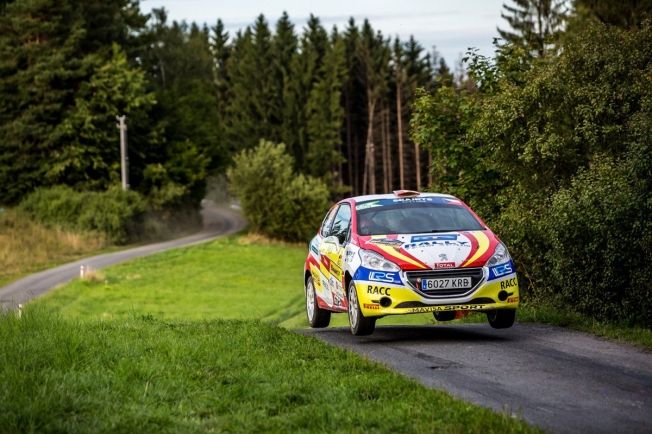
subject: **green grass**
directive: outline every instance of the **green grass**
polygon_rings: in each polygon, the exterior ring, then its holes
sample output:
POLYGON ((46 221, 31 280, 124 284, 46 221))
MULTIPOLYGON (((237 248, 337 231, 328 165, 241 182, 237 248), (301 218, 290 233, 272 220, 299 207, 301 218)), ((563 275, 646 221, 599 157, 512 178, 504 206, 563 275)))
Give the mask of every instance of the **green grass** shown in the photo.
MULTIPOLYGON (((166 319, 259 319, 289 328, 306 327, 303 288, 303 264, 307 255, 305 246, 273 244, 250 244, 243 237, 229 237, 202 245, 173 250, 112 267, 103 271, 104 279, 89 281, 78 280, 45 296, 41 302, 66 315, 82 318, 118 318, 140 313, 166 319)), ((434 322, 431 314, 382 318, 378 324, 423 324, 434 322)), ((347 314, 335 314, 332 321, 333 326, 348 326, 347 314)))
MULTIPOLYGON (((306 327, 303 296, 302 267, 306 253, 305 246, 249 244, 245 237, 232 237, 201 245, 171 251, 105 269, 93 280, 71 282, 33 303, 20 319, 11 314, 0 319, 0 431, 149 432, 501 432, 532 432, 532 428, 520 421, 455 399, 443 392, 429 389, 354 354, 328 345, 316 339, 287 331, 288 326, 306 327)), ((432 322, 432 316, 396 317, 419 323, 432 322)), ((334 315, 334 324, 346 324, 346 314, 334 315)))
POLYGON ((652 349, 652 330, 630 325, 604 322, 595 320, 563 308, 553 306, 539 303, 535 304, 529 303, 521 303, 518 315, 518 320, 524 322, 532 322, 545 323, 586 332, 599 336, 639 346, 643 348, 652 349))
MULTIPOLYGON (((203 245, 171 251, 109 268, 104 273, 105 279, 98 281, 76 281, 44 297, 43 302, 66 315, 84 318, 117 318, 143 313, 159 318, 192 319, 260 319, 289 328, 307 327, 304 306, 302 269, 306 254, 305 246, 249 243, 244 237, 230 237, 203 245)), ((595 321, 578 314, 548 305, 522 303, 517 318, 522 322, 541 322, 575 329, 652 349, 652 330, 595 321)), ((378 321, 378 325, 398 324, 419 325, 435 323, 432 314, 423 314, 385 317, 378 321)), ((332 327, 349 325, 346 314, 334 314, 331 321, 332 327)), ((482 314, 473 314, 458 322, 484 322, 487 318, 482 314)))
POLYGON ((535 432, 532 428, 512 418, 452 398, 444 392, 429 389, 349 352, 257 320, 171 320, 135 315, 109 320, 63 318, 37 305, 26 311, 21 318, 11 315, 0 316, 0 432, 280 432, 535 432))

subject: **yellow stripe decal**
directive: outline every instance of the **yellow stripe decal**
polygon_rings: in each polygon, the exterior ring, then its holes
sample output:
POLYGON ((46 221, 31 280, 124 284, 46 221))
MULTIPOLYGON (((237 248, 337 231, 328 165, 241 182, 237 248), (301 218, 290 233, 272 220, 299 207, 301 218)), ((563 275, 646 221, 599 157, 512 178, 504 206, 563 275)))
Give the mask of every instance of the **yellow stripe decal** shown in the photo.
POLYGON ((464 267, 472 263, 480 257, 486 252, 488 248, 490 243, 488 238, 483 232, 477 231, 479 232, 470 232, 470 234, 474 236, 478 242, 478 248, 475 254, 467 261, 461 266, 464 267))
POLYGON ((376 247, 387 253, 389 255, 402 260, 420 268, 424 268, 423 264, 420 263, 404 255, 394 248, 393 247, 376 244, 376 247))

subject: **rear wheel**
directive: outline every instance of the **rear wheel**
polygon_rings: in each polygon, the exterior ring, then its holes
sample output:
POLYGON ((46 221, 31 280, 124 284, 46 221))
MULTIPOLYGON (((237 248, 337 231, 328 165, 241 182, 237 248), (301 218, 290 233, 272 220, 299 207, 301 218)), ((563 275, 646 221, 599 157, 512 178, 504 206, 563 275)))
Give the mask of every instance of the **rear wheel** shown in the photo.
POLYGON ((516 316, 516 309, 495 309, 497 310, 488 311, 487 314, 488 321, 491 326, 496 329, 510 328, 514 324, 516 316))
POLYGON ((348 312, 350 327, 352 334, 358 336, 369 335, 373 333, 375 326, 376 318, 368 318, 364 316, 361 310, 355 285, 353 281, 349 284, 348 293, 348 312))
POLYGON ((450 321, 454 320, 456 316, 456 311, 442 311, 440 312, 433 312, 433 315, 436 320, 441 322, 450 321))
POLYGON ((309 277, 306 286, 306 309, 308 321, 312 328, 323 328, 329 325, 331 316, 331 312, 320 308, 317 301, 316 294, 312 277, 309 277))

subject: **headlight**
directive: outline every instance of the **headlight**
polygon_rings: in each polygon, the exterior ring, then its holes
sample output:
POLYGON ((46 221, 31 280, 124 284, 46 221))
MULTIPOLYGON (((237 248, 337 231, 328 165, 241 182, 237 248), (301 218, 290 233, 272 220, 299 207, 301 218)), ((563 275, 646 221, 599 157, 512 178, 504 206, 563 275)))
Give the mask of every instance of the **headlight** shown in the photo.
POLYGON ((359 253, 361 260, 362 265, 366 268, 375 270, 388 271, 400 271, 400 268, 394 263, 386 259, 378 253, 368 250, 361 249, 359 253))
POLYGON ((504 263, 505 263, 511 260, 511 258, 508 252, 506 247, 500 242, 496 247, 494 253, 491 258, 487 261, 486 265, 490 267, 504 263))

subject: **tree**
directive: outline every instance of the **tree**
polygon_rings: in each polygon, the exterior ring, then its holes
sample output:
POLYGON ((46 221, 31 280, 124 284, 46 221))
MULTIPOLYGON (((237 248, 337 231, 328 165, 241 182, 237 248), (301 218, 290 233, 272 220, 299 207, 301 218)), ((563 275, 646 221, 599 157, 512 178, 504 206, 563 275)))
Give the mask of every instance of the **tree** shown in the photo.
POLYGON ((505 11, 501 13, 501 17, 506 20, 513 31, 498 29, 501 38, 507 43, 522 47, 530 56, 539 57, 544 57, 556 41, 562 29, 566 13, 566 0, 513 0, 515 5, 502 4, 505 11))
POLYGON ((298 39, 294 29, 294 25, 290 20, 288 15, 285 11, 277 22, 274 36, 272 42, 273 57, 274 61, 275 86, 277 93, 275 100, 276 107, 275 112, 276 122, 279 126, 279 138, 295 156, 295 165, 303 155, 299 131, 301 127, 299 123, 300 113, 303 109, 303 102, 297 94, 295 84, 296 77, 294 68, 296 64, 298 53, 298 39))
POLYGON ((294 173, 292 157, 288 155, 283 144, 275 144, 262 140, 257 148, 242 151, 234 157, 234 164, 227 172, 231 190, 239 199, 248 221, 253 229, 271 237, 293 241, 307 241, 313 236, 315 230, 328 207, 328 190, 325 184, 317 179, 294 173))
POLYGON ((308 147, 306 160, 308 171, 311 175, 327 179, 332 178, 334 173, 338 173, 336 179, 331 180, 333 191, 336 187, 341 187, 342 182, 340 164, 343 158, 341 153, 342 137, 342 126, 344 115, 344 111, 341 105, 341 91, 346 72, 344 57, 344 42, 334 28, 330 45, 327 49, 321 66, 318 71, 319 78, 311 90, 306 108, 307 114, 308 147))
POLYGON ((55 133, 57 127, 65 120, 74 98, 74 92, 84 80, 88 79, 93 65, 84 61, 85 54, 80 49, 87 32, 81 10, 69 2, 43 0, 38 2, 13 2, 6 5, 4 12, 0 17, 0 117, 0 203, 13 203, 18 201, 27 193, 47 181, 45 175, 50 168, 50 155, 60 149, 61 142, 55 133))
POLYGON ((272 46, 272 36, 264 16, 260 14, 252 28, 247 27, 243 33, 239 31, 234 42, 232 54, 227 65, 228 79, 231 85, 231 95, 228 102, 227 113, 228 120, 227 129, 227 135, 230 148, 234 150, 253 147, 262 137, 277 141, 280 136, 280 129, 276 123, 277 115, 275 111, 277 106, 276 97, 279 93, 276 79, 272 46))
POLYGON ((363 182, 363 192, 376 193, 376 167, 375 163, 376 155, 374 140, 374 119, 378 103, 386 90, 390 51, 387 42, 380 32, 375 33, 369 21, 365 20, 362 27, 358 53, 363 70, 362 75, 366 90, 367 128, 363 182))
POLYGON ((652 18, 652 0, 622 0, 618 2, 614 2, 610 0, 574 0, 575 9, 582 15, 588 15, 596 18, 603 23, 628 29, 638 27, 640 27, 644 20, 648 18, 652 18))
MULTIPOLYGON (((53 134, 60 139, 61 145, 49 155, 50 163, 44 178, 51 184, 65 184, 81 188, 106 189, 116 178, 120 168, 119 149, 116 143, 115 115, 120 114, 125 115, 136 124, 146 122, 149 111, 155 103, 154 94, 147 91, 147 81, 143 71, 129 66, 126 55, 117 44, 114 44, 111 58, 105 63, 99 55, 87 58, 87 62, 93 62, 95 71, 87 82, 82 83, 75 96, 75 102, 68 115, 55 129, 53 134)), ((131 143, 133 153, 138 151, 138 139, 131 143)))

